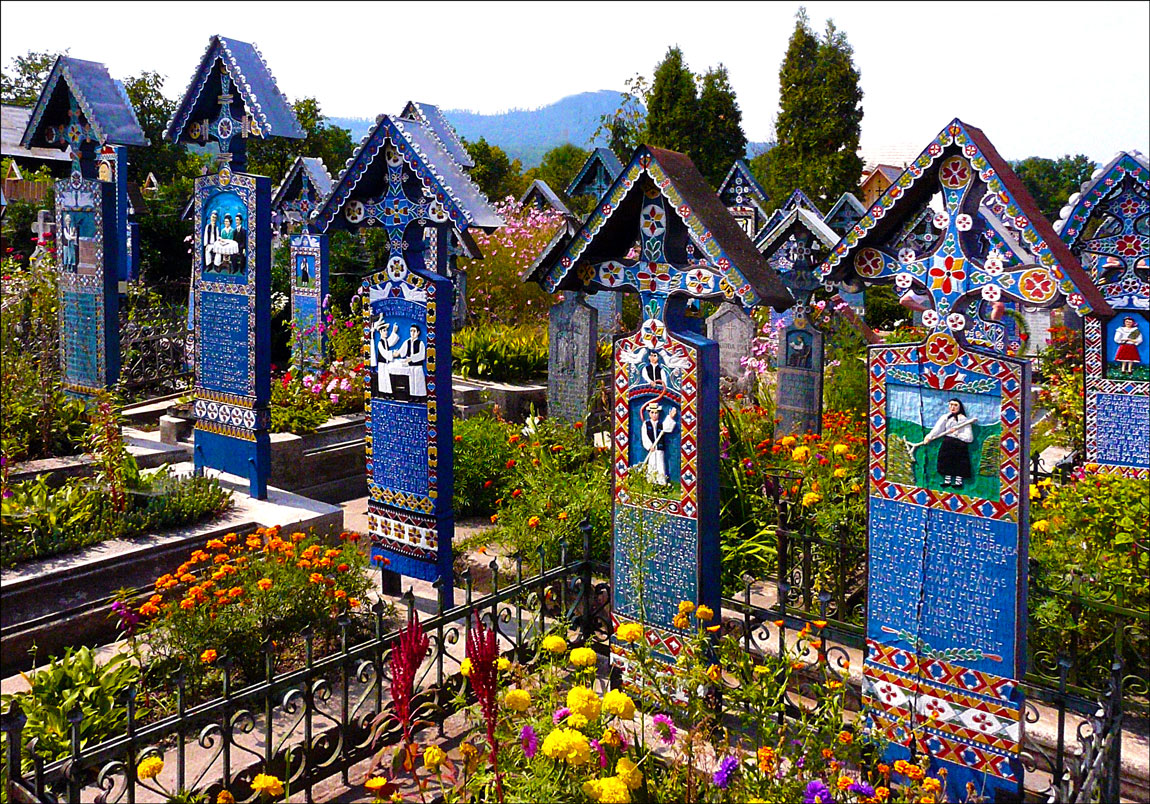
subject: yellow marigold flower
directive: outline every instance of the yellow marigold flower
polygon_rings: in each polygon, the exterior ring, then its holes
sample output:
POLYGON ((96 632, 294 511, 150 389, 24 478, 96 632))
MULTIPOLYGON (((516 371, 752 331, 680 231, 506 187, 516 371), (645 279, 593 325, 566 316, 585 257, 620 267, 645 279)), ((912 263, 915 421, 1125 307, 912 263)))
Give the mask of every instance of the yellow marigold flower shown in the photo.
POLYGON ((277 777, 261 773, 254 778, 251 784, 252 790, 257 793, 262 793, 266 792, 271 798, 277 798, 283 795, 284 789, 281 781, 277 777))
POLYGON ((923 770, 918 765, 910 765, 907 769, 906 774, 909 778, 916 781, 922 779, 925 775, 923 770))
POLYGON ((1036 487, 1032 485, 1029 489, 1029 498, 1032 502, 1041 498, 1041 491, 1036 487))
POLYGON ((539 526, 541 519, 537 516, 531 516, 527 522, 527 526, 533 529, 539 526))
POLYGON ((908 770, 911 766, 907 761, 901 759, 894 761, 893 768, 894 772, 902 775, 906 775, 908 770))
POLYGON ((567 724, 576 729, 581 730, 585 728, 588 724, 588 718, 580 714, 571 714, 566 719, 567 724))
POLYGON ((814 505, 822 499, 821 495, 814 492, 808 492, 803 495, 801 503, 804 507, 808 507, 814 505))
POLYGON ((838 479, 843 479, 846 475, 846 469, 842 467, 838 467, 833 472, 833 476, 838 479))
POLYGON ((570 661, 573 666, 581 668, 591 667, 597 665, 597 655, 593 649, 585 647, 580 647, 572 650, 570 654, 570 661))
POLYGON ((841 443, 837 443, 833 446, 832 451, 834 455, 845 455, 848 451, 847 445, 841 443))
POLYGON ((770 672, 770 668, 766 666, 760 665, 754 665, 753 668, 753 673, 756 675, 762 675, 766 674, 770 672))
POLYGON ((620 640, 627 643, 634 643, 639 641, 643 638, 644 634, 642 626, 638 623, 633 623, 629 622, 620 624, 616 631, 616 637, 620 640))
POLYGON ((257 585, 260 590, 266 591, 272 587, 273 583, 271 579, 265 577, 257 581, 257 585))
POLYGON ((612 747, 619 744, 619 738, 616 732, 612 728, 607 728, 599 739, 600 744, 607 747, 612 747))
POLYGON ((796 443, 796 438, 788 435, 782 439, 780 443, 784 447, 789 448, 793 447, 796 443))
POLYGON ((880 802, 884 802, 888 800, 890 795, 890 789, 884 786, 880 786, 875 789, 875 799, 880 802))
POLYGON ((567 645, 564 639, 556 635, 549 635, 543 639, 542 647, 548 652, 556 654, 561 654, 566 651, 567 645))
POLYGON ((585 782, 582 787, 583 792, 592 800, 604 804, 628 804, 631 800, 630 792, 625 781, 617 777, 603 777, 605 778, 585 782))
POLYGON ((696 618, 704 622, 710 621, 714 616, 714 611, 709 606, 703 605, 699 605, 695 613, 696 618))
POLYGON ((680 613, 673 617, 673 625, 677 628, 685 630, 689 625, 689 619, 687 614, 680 613))
POLYGON ((623 757, 618 760, 615 769, 616 776, 624 782, 632 790, 638 790, 642 784, 643 775, 636 764, 630 758, 623 757))
POLYGON ((141 761, 137 767, 137 778, 145 780, 150 780, 155 778, 162 772, 164 765, 164 761, 158 757, 152 756, 141 761))
POLYGON ((689 615, 694 611, 695 607, 694 603, 690 601, 684 600, 678 604, 678 613, 684 615, 689 615))
POLYGON ((218 657, 218 653, 213 649, 207 649, 200 655, 201 662, 208 664, 214 663, 218 657))
POLYGON ((547 735, 541 749, 544 755, 552 759, 566 761, 569 765, 578 766, 586 764, 590 758, 590 746, 586 737, 578 731, 570 728, 557 728, 547 735))
POLYGON ((384 777, 378 775, 367 780, 364 784, 365 788, 370 791, 375 791, 380 789, 387 785, 389 781, 384 777))
POLYGON ((564 511, 565 512, 560 512, 557 516, 558 521, 566 521, 568 518, 568 513, 564 511))
POLYGON ((225 789, 220 791, 216 799, 216 804, 236 804, 236 801, 232 793, 225 789))
POLYGON ((1048 520, 1043 519, 1032 523, 1031 530, 1038 533, 1047 533, 1049 530, 1049 524, 1048 520))
POLYGON ((804 462, 810 457, 810 451, 808 447, 804 445, 795 448, 792 452, 792 460, 799 462, 804 462))
POLYGON ((620 690, 610 690, 604 696, 602 703, 603 709, 610 714, 624 720, 632 720, 635 714, 636 709, 633 701, 628 694, 620 690))
POLYGON ((446 759, 446 755, 444 751, 436 746, 430 746, 423 751, 424 766, 432 772, 438 772, 440 766, 446 759))
POLYGON ((575 686, 569 690, 566 699, 566 706, 572 713, 581 715, 592 721, 600 715, 601 701, 595 692, 587 687, 575 686))
POLYGON ((862 488, 859 484, 853 483, 850 488, 851 492, 856 494, 861 492, 862 488))
POLYGON ((932 793, 938 793, 941 789, 941 784, 940 780, 933 777, 927 777, 922 782, 922 786, 925 791, 932 793))
POLYGON ((497 671, 506 671, 510 669, 511 665, 510 660, 505 657, 499 657, 496 661, 497 671))
POLYGON ((464 658, 461 664, 460 669, 461 674, 465 677, 469 677, 471 673, 472 669, 472 664, 470 658, 464 658))
POLYGON ((509 709, 517 713, 523 713, 530 707, 531 701, 530 695, 526 690, 512 688, 505 693, 504 700, 504 705, 509 709))
POLYGON ((721 668, 716 664, 711 664, 707 670, 707 677, 714 683, 718 683, 721 678, 721 668))

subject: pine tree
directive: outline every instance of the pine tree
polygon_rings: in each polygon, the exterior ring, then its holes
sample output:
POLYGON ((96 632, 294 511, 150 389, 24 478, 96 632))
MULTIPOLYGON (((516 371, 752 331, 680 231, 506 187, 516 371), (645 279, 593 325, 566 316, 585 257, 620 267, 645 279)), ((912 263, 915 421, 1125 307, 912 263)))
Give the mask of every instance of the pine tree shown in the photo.
POLYGON ((857 153, 862 115, 859 73, 853 63, 853 51, 844 33, 828 20, 825 34, 820 38, 811 30, 805 8, 800 8, 780 73, 780 109, 776 122, 777 146, 754 160, 752 168, 775 204, 780 203, 799 187, 824 208, 831 205, 843 192, 857 190, 863 164, 857 153))
POLYGON ((671 47, 655 71, 651 91, 647 101, 647 144, 687 154, 697 151, 698 138, 699 104, 694 76, 684 64, 682 51, 677 47, 671 47))
POLYGON ((746 151, 747 140, 741 125, 742 116, 733 89, 730 85, 726 68, 721 64, 716 68, 709 70, 703 78, 699 101, 699 130, 698 144, 691 156, 699 170, 715 189, 719 186, 734 161, 743 157, 746 151))

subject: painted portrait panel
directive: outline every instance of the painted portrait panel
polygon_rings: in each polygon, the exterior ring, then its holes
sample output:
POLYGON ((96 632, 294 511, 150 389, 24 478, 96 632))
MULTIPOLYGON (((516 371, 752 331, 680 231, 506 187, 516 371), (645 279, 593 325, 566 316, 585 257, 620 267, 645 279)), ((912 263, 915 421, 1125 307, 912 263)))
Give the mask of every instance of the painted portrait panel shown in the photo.
POLYGON ((1120 381, 1150 381, 1150 324, 1145 313, 1133 311, 1121 311, 1107 322, 1105 332, 1105 378, 1120 381))
POLYGON ((222 188, 211 194, 203 204, 200 237, 202 276, 206 281, 242 284, 247 282, 249 226, 247 205, 238 193, 222 188))

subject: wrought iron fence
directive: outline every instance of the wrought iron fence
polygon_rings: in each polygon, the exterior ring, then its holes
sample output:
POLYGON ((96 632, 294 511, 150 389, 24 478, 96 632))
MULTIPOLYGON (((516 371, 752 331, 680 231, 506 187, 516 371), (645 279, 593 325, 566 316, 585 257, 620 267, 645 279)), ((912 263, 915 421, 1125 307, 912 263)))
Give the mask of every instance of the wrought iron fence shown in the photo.
POLYGON ((192 365, 189 359, 186 309, 176 305, 170 307, 152 308, 140 311, 140 315, 122 319, 120 337, 121 359, 120 385, 126 397, 135 400, 177 393, 190 389, 193 381, 192 365))
MULTIPOLYGON (((16 704, 3 713, 4 764, 13 800, 44 802, 136 802, 162 795, 154 780, 137 779, 138 763, 151 756, 175 760, 161 780, 172 790, 199 789, 214 799, 225 787, 243 802, 257 773, 271 773, 310 802, 315 784, 338 775, 349 785, 349 770, 380 747, 400 740, 399 724, 390 716, 389 657, 399 632, 388 628, 382 603, 371 612, 370 635, 356 642, 348 619, 342 619, 336 651, 316 659, 313 637, 305 633, 303 666, 285 673, 273 672, 269 645, 264 680, 239 688, 225 656, 222 695, 207 701, 192 701, 183 675, 172 677, 176 713, 147 724, 138 720, 135 689, 126 694, 128 720, 123 733, 94 745, 82 745, 79 710, 70 715, 71 745, 68 755, 51 761, 22 736, 26 718, 16 704), (373 739, 372 722, 386 726, 373 739)), ((445 611, 441 605, 422 623, 432 648, 417 676, 416 716, 442 724, 462 683, 459 671, 462 645, 476 615, 498 632, 503 654, 528 661, 539 636, 564 622, 573 643, 587 644, 606 655, 609 630, 607 568, 591 560, 589 532, 585 532, 583 556, 571 561, 564 547, 559 565, 548 568, 540 551, 540 572, 525 578, 519 558, 506 584, 497 561, 491 562, 492 591, 476 599, 469 575, 465 575, 465 603, 445 611)), ((1091 700, 1070 684, 1072 659, 1062 656, 1055 684, 1025 683, 1024 719, 1032 725, 1042 717, 1057 721, 1054 745, 1026 740, 1023 755, 1027 790, 1053 801, 1085 802, 1098 791, 1104 800, 1116 800, 1120 778, 1124 669, 1117 661, 1102 701, 1091 700)), ((795 631, 825 620, 818 646, 808 650, 798 680, 849 670, 851 650, 864 647, 862 626, 832 616, 841 601, 833 590, 805 589, 813 576, 804 575, 798 588, 775 577, 775 599, 769 606, 754 602, 753 577, 745 577, 741 596, 723 599, 724 627, 753 655, 779 654, 794 642, 795 631)), ((802 711, 796 688, 777 715, 779 720, 802 711)), ((857 688, 848 700, 853 709, 860 704, 857 688)), ((413 615, 415 600, 406 596, 407 616, 413 615)))

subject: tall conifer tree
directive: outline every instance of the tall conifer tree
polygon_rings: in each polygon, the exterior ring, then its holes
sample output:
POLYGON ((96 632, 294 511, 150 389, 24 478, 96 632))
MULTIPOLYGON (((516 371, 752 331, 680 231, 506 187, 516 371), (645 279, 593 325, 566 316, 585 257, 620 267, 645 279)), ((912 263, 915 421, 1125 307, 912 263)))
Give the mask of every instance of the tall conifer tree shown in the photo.
POLYGON ((699 103, 694 76, 684 63, 682 51, 677 46, 669 48, 666 55, 655 71, 651 91, 647 101, 647 144, 691 155, 697 148, 698 139, 699 103))
POLYGON ((721 63, 717 68, 710 69, 703 78, 699 101, 699 134, 697 152, 690 154, 702 174, 715 189, 719 186, 734 161, 743 157, 746 151, 747 140, 741 124, 742 115, 737 103, 734 91, 729 82, 727 70, 721 63))
POLYGON ((853 51, 845 35, 829 19, 824 35, 820 38, 811 30, 805 8, 800 8, 780 73, 780 108, 776 123, 777 146, 754 160, 752 167, 774 204, 782 203, 795 188, 800 188, 825 209, 844 192, 857 190, 863 165, 857 153, 862 115, 860 77, 853 63, 853 51))

